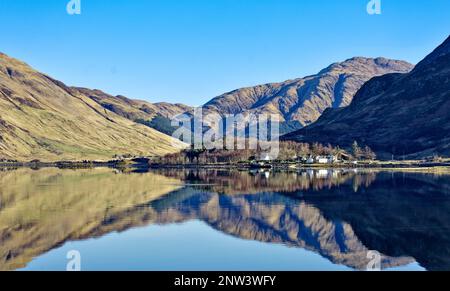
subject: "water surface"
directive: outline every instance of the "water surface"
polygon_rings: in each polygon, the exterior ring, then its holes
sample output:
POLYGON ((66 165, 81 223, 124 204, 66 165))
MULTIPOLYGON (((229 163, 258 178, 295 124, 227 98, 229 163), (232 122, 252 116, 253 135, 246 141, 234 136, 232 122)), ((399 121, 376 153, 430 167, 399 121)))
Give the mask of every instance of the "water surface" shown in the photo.
POLYGON ((450 176, 420 173, 374 172, 347 170, 304 170, 290 173, 261 171, 247 172, 220 170, 170 170, 141 173, 124 173, 109 169, 71 170, 49 169, 34 170, 20 169, 0 172, 0 270, 65 270, 68 261, 66 255, 70 250, 80 251, 82 270, 365 270, 369 262, 368 251, 380 252, 382 269, 395 270, 450 270, 450 176))

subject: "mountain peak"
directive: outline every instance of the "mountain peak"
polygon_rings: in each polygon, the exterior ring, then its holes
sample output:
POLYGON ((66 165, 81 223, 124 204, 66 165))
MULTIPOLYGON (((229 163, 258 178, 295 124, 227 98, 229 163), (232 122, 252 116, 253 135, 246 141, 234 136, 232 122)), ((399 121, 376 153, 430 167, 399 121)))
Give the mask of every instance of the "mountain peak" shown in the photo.
POLYGON ((381 74, 383 70, 390 71, 401 72, 405 73, 411 71, 414 66, 406 61, 398 60, 394 60, 382 57, 373 58, 363 57, 354 57, 343 61, 334 63, 326 68, 319 72, 319 75, 327 74, 335 71, 339 72, 344 70, 345 71, 351 71, 355 73, 368 74, 373 73, 371 74, 377 75, 381 74))

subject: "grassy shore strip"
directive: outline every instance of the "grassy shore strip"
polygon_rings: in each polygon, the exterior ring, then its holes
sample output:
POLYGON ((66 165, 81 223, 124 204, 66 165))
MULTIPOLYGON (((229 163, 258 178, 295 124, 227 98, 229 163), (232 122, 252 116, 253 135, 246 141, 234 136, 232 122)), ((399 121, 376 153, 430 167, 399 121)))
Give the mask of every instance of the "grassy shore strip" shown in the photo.
POLYGON ((54 168, 77 169, 99 168, 104 167, 116 168, 129 167, 135 164, 127 162, 121 161, 108 161, 102 162, 96 161, 70 162, 64 161, 62 162, 11 162, 13 163, 5 162, 0 162, 0 168, 30 168, 34 169, 43 168, 54 168))

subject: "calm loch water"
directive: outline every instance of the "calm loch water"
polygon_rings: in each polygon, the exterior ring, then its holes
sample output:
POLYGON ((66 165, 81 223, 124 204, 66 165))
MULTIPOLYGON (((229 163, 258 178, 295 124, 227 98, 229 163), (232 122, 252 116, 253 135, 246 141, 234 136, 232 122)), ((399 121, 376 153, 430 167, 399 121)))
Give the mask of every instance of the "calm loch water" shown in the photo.
POLYGON ((20 169, 0 172, 0 270, 65 270, 68 263, 67 253, 74 250, 81 254, 81 270, 365 270, 372 259, 367 254, 380 253, 381 268, 389 270, 450 270, 450 176, 419 173, 381 172, 360 172, 351 170, 307 170, 296 172, 253 172, 202 170, 164 170, 145 173, 123 173, 109 169, 71 170, 47 169, 36 170, 20 169))

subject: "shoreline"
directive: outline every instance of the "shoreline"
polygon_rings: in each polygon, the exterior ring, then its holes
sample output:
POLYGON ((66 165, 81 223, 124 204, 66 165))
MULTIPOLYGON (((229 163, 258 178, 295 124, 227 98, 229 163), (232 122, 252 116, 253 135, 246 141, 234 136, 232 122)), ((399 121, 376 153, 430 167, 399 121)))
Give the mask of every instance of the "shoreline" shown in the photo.
POLYGON ((116 169, 138 169, 142 170, 159 169, 209 169, 252 170, 287 170, 291 171, 305 169, 362 169, 385 170, 429 171, 440 170, 450 172, 450 162, 428 162, 416 161, 402 162, 394 161, 384 162, 380 161, 374 162, 362 162, 357 164, 351 163, 319 164, 281 163, 268 163, 260 165, 255 165, 247 162, 232 164, 163 164, 151 163, 149 159, 144 159, 126 160, 97 161, 76 161, 40 162, 0 162, 0 168, 10 169, 19 168, 29 168, 33 169, 46 168, 75 169, 79 169, 102 168, 106 167, 116 169))
POLYGON ((150 164, 149 167, 156 169, 160 168, 185 169, 201 168, 224 169, 292 169, 324 169, 343 168, 366 169, 421 169, 442 168, 446 168, 450 170, 450 162, 423 162, 415 161, 413 162, 384 162, 362 163, 355 164, 351 163, 316 164, 285 163, 269 163, 261 165, 253 165, 249 163, 225 164, 150 164))

